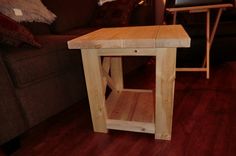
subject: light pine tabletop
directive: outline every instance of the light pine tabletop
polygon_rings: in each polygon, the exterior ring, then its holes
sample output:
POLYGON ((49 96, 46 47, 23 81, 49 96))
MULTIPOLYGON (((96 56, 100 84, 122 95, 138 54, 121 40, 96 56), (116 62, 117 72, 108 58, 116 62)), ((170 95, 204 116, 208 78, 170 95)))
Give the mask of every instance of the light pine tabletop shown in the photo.
POLYGON ((68 45, 69 49, 88 49, 117 48, 140 48, 138 47, 147 48, 159 48, 166 47, 164 48, 173 47, 190 47, 190 38, 181 25, 163 25, 161 26, 143 26, 129 27, 107 28, 103 28, 85 35, 79 37, 72 40, 68 41, 68 45))

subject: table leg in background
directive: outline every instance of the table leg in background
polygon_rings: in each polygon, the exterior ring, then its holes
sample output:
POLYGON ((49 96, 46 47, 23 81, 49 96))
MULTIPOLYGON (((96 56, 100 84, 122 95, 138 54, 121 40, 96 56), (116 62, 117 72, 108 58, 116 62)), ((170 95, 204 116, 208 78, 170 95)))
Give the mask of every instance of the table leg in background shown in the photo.
POLYGON ((118 56, 120 57, 111 57, 111 77, 115 85, 117 91, 121 91, 123 88, 123 77, 122 62, 122 57, 118 56))

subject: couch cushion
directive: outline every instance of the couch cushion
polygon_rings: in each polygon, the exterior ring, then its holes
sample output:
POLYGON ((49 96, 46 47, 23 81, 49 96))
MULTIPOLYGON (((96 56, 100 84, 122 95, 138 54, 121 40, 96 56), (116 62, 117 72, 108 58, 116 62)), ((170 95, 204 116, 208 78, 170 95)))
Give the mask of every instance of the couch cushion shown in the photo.
POLYGON ((14 20, 19 22, 23 21, 27 21, 31 22, 33 21, 37 22, 41 22, 50 24, 51 23, 55 20, 56 16, 44 6, 41 0, 16 0, 12 1, 6 0, 0 0, 1 5, 0 9, 0 13, 1 12, 14 20))
POLYGON ((50 27, 48 24, 37 22, 23 22, 20 24, 22 24, 27 28, 35 35, 42 35, 51 34, 50 27))
POLYGON ((18 46, 25 43, 29 44, 36 47, 41 47, 41 46, 35 39, 32 33, 22 25, 21 24, 16 22, 8 17, 0 13, 0 44, 8 45, 13 46, 18 46))
POLYGON ((56 33, 61 33, 74 28, 77 27, 85 26, 91 19, 97 6, 97 1, 95 0, 43 0, 43 3, 53 12, 57 15, 57 19, 53 22, 52 26, 52 30, 56 33))
POLYGON ((9 76, 6 69, 1 56, 2 51, 0 49, 0 87, 0 98, 1 96, 0 103, 0 126, 1 124, 0 133, 0 145, 12 139, 22 133, 26 130, 27 126, 24 116, 24 114, 15 94, 15 89, 14 91, 13 86, 9 78, 9 76))
POLYGON ((60 73, 65 72, 68 68, 72 68, 73 64, 80 53, 73 53, 67 49, 66 41, 76 37, 70 35, 66 36, 66 35, 61 36, 57 35, 57 36, 52 35, 48 36, 47 35, 46 35, 36 37, 44 46, 40 49, 34 49, 25 47, 25 48, 18 49, 12 48, 6 53, 4 58, 9 70, 11 75, 14 79, 16 86, 21 87, 27 86, 35 82, 40 81, 49 77, 54 76, 60 73))
POLYGON ((86 97, 86 87, 83 76, 83 71, 76 69, 81 69, 82 65, 81 64, 74 70, 69 70, 64 73, 46 80, 34 84, 27 87, 21 88, 16 90, 18 97, 21 102, 30 126, 31 127, 46 119, 51 116, 56 114, 64 110, 73 104, 77 103, 81 99, 86 97))

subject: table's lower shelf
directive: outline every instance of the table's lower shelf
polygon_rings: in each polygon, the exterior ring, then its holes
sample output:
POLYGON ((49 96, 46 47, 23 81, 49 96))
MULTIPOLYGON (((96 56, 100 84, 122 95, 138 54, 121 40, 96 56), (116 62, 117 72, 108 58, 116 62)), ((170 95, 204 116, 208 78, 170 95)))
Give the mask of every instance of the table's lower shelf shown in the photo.
POLYGON ((124 90, 121 92, 117 92, 113 91, 107 99, 106 102, 106 107, 108 119, 106 121, 108 130, 109 129, 121 130, 130 131, 148 133, 155 133, 154 114, 154 95, 152 91, 150 90, 130 90, 126 89, 128 90, 124 90))

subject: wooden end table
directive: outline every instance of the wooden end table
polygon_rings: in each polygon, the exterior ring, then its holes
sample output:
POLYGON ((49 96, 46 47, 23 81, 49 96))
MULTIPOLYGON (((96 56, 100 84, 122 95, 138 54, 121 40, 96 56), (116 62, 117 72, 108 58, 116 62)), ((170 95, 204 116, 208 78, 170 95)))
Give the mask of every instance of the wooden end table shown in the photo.
POLYGON ((95 132, 100 132, 107 133, 108 129, 122 130, 129 131, 149 133, 155 134, 155 138, 158 139, 171 140, 172 118, 174 94, 175 71, 176 63, 176 47, 190 47, 190 38, 180 25, 172 25, 170 26, 155 26, 133 27, 111 28, 104 28, 72 40, 68 41, 68 45, 69 49, 81 49, 82 53, 82 57, 85 76, 93 126, 95 132), (122 63, 121 56, 156 56, 156 87, 154 90, 130 89, 124 89, 123 84, 122 63), (106 99, 105 95, 107 86, 113 90, 106 99))
POLYGON ((223 9, 231 7, 233 7, 233 5, 231 4, 216 4, 212 5, 208 5, 198 6, 186 7, 168 8, 166 9, 168 12, 173 13, 173 24, 176 24, 176 19, 178 11, 179 12, 183 12, 198 13, 205 12, 206 14, 206 54, 205 58, 203 62, 202 68, 177 68, 176 71, 182 71, 201 72, 206 72, 206 78, 209 79, 210 77, 210 51, 218 25, 223 9), (210 30, 210 12, 212 9, 216 9, 218 13, 217 14, 212 30, 210 30))

